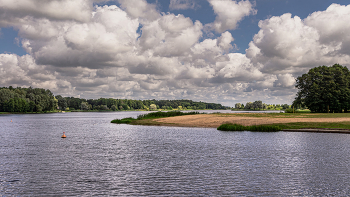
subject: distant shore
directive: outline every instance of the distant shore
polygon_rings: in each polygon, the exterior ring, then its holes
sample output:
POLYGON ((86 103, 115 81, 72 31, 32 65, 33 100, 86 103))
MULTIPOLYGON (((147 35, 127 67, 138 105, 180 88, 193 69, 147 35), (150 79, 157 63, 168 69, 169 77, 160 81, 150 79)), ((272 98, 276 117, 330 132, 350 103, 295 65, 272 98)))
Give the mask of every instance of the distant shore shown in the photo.
MULTIPOLYGON (((162 111, 160 112, 169 111, 185 111, 183 112, 192 111, 204 111, 202 110, 209 111, 213 111, 217 109, 197 109, 196 110, 190 109, 180 110, 176 109, 170 110, 165 110, 161 109, 155 110, 137 109, 135 110, 114 110, 116 111, 110 110, 72 110, 64 111, 60 110, 50 111, 32 112, 0 112, 0 114, 37 114, 54 113, 58 113, 83 112, 142 112, 157 112, 162 111)), ((223 109, 218 109, 219 110, 225 110, 223 109)))

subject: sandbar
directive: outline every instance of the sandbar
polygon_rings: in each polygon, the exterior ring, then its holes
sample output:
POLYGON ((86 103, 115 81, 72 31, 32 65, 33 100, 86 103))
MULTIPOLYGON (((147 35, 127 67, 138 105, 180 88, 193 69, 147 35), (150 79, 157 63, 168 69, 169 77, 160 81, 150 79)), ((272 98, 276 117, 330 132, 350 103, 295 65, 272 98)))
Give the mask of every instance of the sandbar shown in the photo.
POLYGON ((257 117, 237 116, 230 114, 199 114, 195 115, 191 115, 171 117, 155 119, 154 121, 159 122, 157 123, 171 124, 175 126, 190 127, 216 128, 223 124, 230 123, 240 124, 245 126, 267 124, 282 123, 305 122, 341 122, 350 121, 350 117, 328 118, 317 118, 301 117, 285 118, 257 117))

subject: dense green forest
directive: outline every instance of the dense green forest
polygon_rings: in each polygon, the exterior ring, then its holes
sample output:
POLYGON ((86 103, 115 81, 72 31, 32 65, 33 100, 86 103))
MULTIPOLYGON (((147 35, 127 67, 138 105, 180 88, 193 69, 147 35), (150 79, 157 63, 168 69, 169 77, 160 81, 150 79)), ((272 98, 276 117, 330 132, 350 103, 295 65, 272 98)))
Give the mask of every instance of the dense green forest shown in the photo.
POLYGON ((159 109, 168 110, 172 110, 176 109, 180 110, 193 109, 193 110, 200 109, 230 109, 230 107, 225 107, 220 104, 200 102, 196 102, 191 100, 142 100, 118 99, 108 98, 90 99, 89 100, 71 97, 63 97, 59 95, 56 97, 58 101, 58 105, 59 109, 66 110, 74 110, 78 109, 83 110, 114 110, 112 111, 121 110, 155 110, 159 109))
POLYGON ((230 107, 226 107, 219 104, 213 103, 197 102, 190 100, 142 100, 118 99, 110 98, 88 99, 69 97, 63 97, 60 95, 54 96, 51 91, 39 88, 23 88, 19 87, 15 88, 11 87, 0 87, 0 112, 42 112, 62 110, 62 111, 69 110, 82 110, 86 111, 93 110, 97 111, 106 110, 111 110, 115 111, 122 110, 156 110, 160 109, 167 110, 171 110, 175 109, 179 110, 194 109, 192 110, 201 109, 230 109, 230 107))
POLYGON ((35 112, 50 111, 54 110, 57 105, 57 101, 51 91, 43 89, 37 88, 22 88, 20 87, 14 88, 11 86, 7 88, 5 87, 0 88, 0 112, 35 112))

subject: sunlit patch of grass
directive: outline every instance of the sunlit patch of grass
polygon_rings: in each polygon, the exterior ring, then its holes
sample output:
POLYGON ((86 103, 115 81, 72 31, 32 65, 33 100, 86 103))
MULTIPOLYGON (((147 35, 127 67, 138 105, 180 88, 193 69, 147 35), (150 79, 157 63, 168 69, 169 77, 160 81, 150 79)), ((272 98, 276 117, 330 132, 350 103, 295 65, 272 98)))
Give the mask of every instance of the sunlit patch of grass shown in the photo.
POLYGON ((294 111, 297 113, 311 113, 311 111, 307 109, 301 110, 299 109, 294 111))

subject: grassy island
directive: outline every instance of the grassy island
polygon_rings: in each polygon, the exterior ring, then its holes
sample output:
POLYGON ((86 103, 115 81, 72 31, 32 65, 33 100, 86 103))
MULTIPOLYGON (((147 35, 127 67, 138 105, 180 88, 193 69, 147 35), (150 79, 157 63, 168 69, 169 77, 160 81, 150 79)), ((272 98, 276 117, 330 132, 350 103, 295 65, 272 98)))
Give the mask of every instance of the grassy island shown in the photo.
POLYGON ((223 131, 266 131, 266 132, 286 130, 290 131, 294 130, 313 131, 321 132, 323 130, 335 132, 335 130, 342 131, 341 133, 350 133, 350 113, 272 113, 224 113, 202 114, 195 112, 186 113, 180 112, 157 112, 139 116, 137 119, 129 118, 118 120, 112 120, 115 122, 137 125, 177 126, 184 127, 196 127, 217 128, 223 131))

